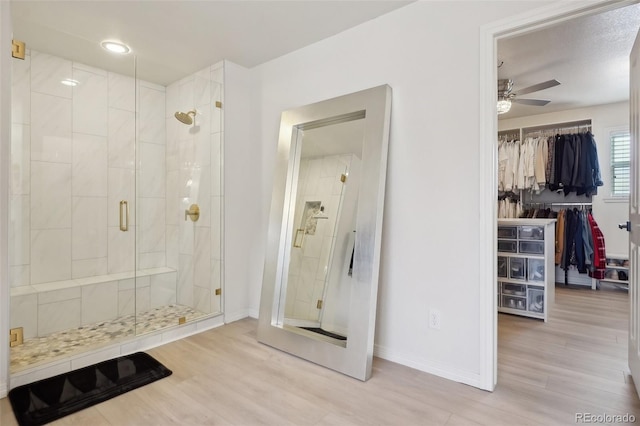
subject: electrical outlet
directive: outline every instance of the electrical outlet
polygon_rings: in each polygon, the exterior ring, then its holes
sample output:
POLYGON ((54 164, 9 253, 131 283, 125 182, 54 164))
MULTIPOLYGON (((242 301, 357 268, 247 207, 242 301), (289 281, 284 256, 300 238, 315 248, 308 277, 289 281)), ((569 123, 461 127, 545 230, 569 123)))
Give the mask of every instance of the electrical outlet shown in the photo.
POLYGON ((429 311, 429 328, 438 329, 442 328, 441 327, 441 312, 438 310, 432 309, 430 310, 429 311))

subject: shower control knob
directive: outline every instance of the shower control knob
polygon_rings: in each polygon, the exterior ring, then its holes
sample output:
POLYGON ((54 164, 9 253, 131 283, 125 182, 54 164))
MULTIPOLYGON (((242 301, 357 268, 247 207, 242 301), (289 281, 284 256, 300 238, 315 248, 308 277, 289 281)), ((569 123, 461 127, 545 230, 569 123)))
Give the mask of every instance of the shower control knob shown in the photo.
POLYGON ((198 205, 197 204, 193 204, 188 208, 190 209, 185 210, 185 220, 186 222, 188 216, 193 222, 196 222, 199 218, 200 214, 200 210, 198 205))

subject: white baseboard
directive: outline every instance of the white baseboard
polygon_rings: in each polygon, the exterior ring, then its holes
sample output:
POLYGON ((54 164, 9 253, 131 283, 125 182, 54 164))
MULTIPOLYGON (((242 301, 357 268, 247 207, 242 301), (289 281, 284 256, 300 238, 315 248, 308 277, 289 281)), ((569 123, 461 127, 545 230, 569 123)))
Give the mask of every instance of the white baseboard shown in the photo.
POLYGON ((480 374, 453 369, 448 366, 421 359, 416 359, 410 356, 382 347, 378 345, 374 345, 374 355, 380 358, 390 361, 453 381, 465 384, 482 389, 481 385, 480 374))
POLYGON ((5 398, 8 394, 8 383, 6 382, 0 382, 0 399, 3 398, 5 398))
POLYGON ((238 311, 230 313, 225 313, 224 316, 224 321, 225 323, 229 323, 237 321, 245 318, 249 316, 250 316, 250 311, 247 309, 243 309, 238 311))

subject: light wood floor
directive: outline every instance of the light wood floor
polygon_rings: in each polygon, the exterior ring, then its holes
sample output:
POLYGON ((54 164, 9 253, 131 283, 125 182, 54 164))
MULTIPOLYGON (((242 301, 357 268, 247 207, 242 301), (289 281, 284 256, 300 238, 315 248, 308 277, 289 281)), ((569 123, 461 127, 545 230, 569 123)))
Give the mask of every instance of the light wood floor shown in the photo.
MULTIPOLYGON (((640 423, 640 402, 633 388, 626 361, 628 295, 623 292, 611 290, 596 291, 558 288, 549 323, 507 315, 499 315, 499 384, 492 394, 376 358, 372 379, 363 383, 257 343, 255 331, 258 322, 249 318, 151 350, 151 354, 173 370, 172 376, 57 421, 57 425, 258 425, 575 425, 575 413, 610 414, 634 414, 640 423)), ((0 423, 4 426, 16 425, 7 398, 0 400, 0 423)))

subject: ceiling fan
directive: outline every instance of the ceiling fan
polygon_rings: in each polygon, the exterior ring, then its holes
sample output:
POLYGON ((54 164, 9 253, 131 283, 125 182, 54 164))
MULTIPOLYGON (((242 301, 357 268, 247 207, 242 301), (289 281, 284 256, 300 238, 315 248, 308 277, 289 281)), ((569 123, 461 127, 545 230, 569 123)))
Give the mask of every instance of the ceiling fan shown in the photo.
POLYGON ((511 103, 519 103, 524 105, 539 106, 543 106, 549 103, 549 100, 531 99, 520 99, 518 96, 539 91, 560 85, 561 83, 554 79, 539 83, 519 90, 515 94, 513 91, 513 81, 510 79, 500 79, 498 82, 498 114, 507 113, 511 107, 511 103))

